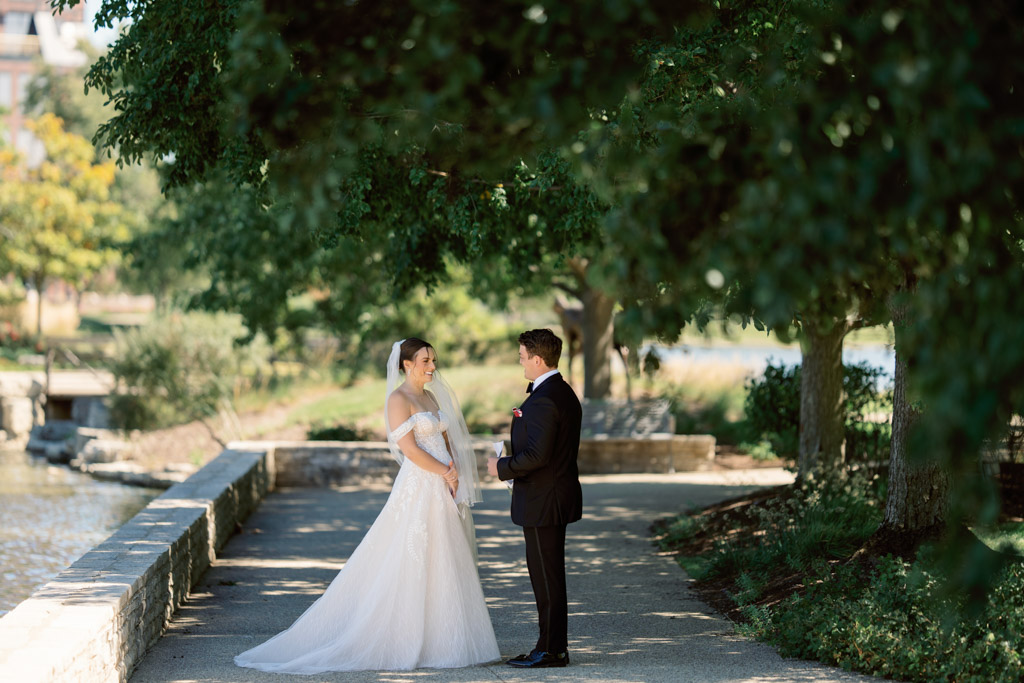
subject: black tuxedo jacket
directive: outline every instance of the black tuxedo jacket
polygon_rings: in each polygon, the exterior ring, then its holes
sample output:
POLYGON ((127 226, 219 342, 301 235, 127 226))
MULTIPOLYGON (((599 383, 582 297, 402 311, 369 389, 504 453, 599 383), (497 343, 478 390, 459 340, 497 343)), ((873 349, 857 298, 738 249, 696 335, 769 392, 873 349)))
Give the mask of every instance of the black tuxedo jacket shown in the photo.
POLYGON ((511 456, 498 459, 498 473, 501 480, 514 479, 511 506, 511 518, 515 524, 528 527, 566 525, 582 518, 582 494, 577 464, 581 428, 582 410, 576 394, 560 373, 546 378, 520 407, 521 417, 514 416, 511 425, 511 456))

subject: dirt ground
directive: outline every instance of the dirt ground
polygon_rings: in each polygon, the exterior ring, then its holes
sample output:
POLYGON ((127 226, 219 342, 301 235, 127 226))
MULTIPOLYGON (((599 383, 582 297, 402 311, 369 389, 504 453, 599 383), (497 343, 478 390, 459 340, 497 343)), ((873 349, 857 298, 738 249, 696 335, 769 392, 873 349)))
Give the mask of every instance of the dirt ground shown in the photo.
MULTIPOLYGON (((662 552, 674 556, 698 556, 710 551, 719 540, 730 538, 747 537, 757 534, 757 512, 767 501, 792 494, 792 486, 787 485, 759 490, 737 498, 726 500, 703 509, 694 515, 701 523, 699 530, 688 539, 662 552)), ((744 620, 740 609, 731 597, 738 589, 736 576, 732 575, 691 582, 691 588, 708 604, 734 621, 740 622, 744 620)), ((757 603, 763 605, 773 605, 802 587, 803 574, 784 570, 771 578, 757 603)), ((657 540, 666 533, 669 520, 662 519, 654 522, 650 528, 657 540)))
MULTIPOLYGON (((213 436, 209 428, 201 422, 196 421, 170 428, 137 434, 131 439, 136 445, 136 455, 134 460, 148 470, 158 470, 170 466, 192 465, 197 468, 216 457, 224 448, 213 436)), ((300 398, 285 403, 272 405, 260 411, 239 414, 238 419, 240 430, 236 435, 215 420, 210 425, 223 441, 240 440, 265 440, 294 441, 305 440, 309 424, 287 424, 288 416, 298 407, 318 400, 331 389, 324 389, 316 392, 310 392, 300 398)))
POLYGON ((720 445, 716 447, 715 460, 712 469, 720 471, 725 470, 737 470, 786 467, 786 461, 778 459, 756 459, 744 453, 740 452, 733 446, 724 446, 720 445))

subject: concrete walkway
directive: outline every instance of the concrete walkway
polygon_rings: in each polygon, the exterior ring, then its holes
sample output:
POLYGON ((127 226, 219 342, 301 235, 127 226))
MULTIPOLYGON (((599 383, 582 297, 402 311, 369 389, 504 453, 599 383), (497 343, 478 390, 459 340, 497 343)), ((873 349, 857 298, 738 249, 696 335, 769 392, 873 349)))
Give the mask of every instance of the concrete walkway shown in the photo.
MULTIPOLYGON (((753 488, 789 482, 790 476, 778 469, 745 472, 591 476, 584 479, 585 520, 570 526, 567 538, 570 652, 572 667, 526 672, 497 663, 464 669, 342 673, 308 676, 272 674, 234 667, 232 657, 288 627, 326 587, 382 508, 388 489, 284 489, 271 494, 231 541, 176 616, 166 634, 143 660, 131 681, 377 681, 393 683, 427 681, 605 681, 636 682, 673 681, 842 681, 875 680, 809 662, 782 659, 772 648, 734 635, 731 623, 694 598, 684 573, 670 557, 658 555, 649 540, 648 524, 654 519, 741 494, 753 488)), ((480 573, 503 658, 529 651, 536 638, 536 614, 524 559, 522 533, 508 519, 509 493, 502 487, 489 488, 475 512, 480 552, 480 573)))

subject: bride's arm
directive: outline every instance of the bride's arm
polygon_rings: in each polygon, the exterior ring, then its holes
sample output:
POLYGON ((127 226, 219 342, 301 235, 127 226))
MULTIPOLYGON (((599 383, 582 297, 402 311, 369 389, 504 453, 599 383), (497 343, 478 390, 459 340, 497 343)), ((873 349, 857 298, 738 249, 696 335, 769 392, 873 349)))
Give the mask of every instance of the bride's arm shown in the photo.
MULTIPOLYGON (((450 463, 448 472, 449 476, 446 477, 453 497, 459 488, 458 472, 456 464, 456 456, 455 451, 450 442, 447 429, 441 432, 445 442, 446 449, 450 459, 450 463)), ((436 398, 428 393, 435 408, 440 415, 441 408, 436 398)), ((453 416, 448 416, 450 420, 453 416)))
MULTIPOLYGON (((455 469, 456 455, 454 449, 449 440, 448 431, 446 428, 442 433, 445 443, 447 452, 451 461, 451 467, 455 469)), ((440 414, 441 408, 435 397, 428 393, 428 396, 433 404, 435 410, 440 414)), ((450 420, 452 416, 448 416, 450 420)))
MULTIPOLYGON (((443 464, 416 444, 414 434, 410 431, 396 442, 404 455, 420 468, 436 474, 443 475, 447 474, 451 468, 443 464)), ((411 408, 407 401, 400 395, 393 394, 390 398, 387 405, 389 423, 397 428, 405 422, 412 414, 411 408)))
POLYGON ((447 430, 442 433, 450 459, 451 457, 448 473, 454 473, 454 480, 449 480, 449 484, 453 496, 459 487, 458 472, 456 465, 455 453, 449 441, 447 430))

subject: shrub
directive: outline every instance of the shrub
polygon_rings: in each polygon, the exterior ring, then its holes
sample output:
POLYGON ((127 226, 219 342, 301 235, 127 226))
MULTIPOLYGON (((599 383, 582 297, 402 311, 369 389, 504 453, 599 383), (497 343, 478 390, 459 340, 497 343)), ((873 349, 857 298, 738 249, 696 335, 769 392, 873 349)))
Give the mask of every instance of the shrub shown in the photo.
POLYGON ((750 621, 742 630, 777 646, 783 656, 812 659, 867 673, 908 680, 1020 681, 1024 624, 1024 566, 1015 562, 1001 573, 979 617, 961 617, 964 598, 944 591, 940 576, 922 558, 913 563, 886 556, 869 575, 859 565, 820 566, 803 593, 795 594, 773 608, 749 607, 744 610, 750 621))
POLYGON ((885 373, 881 368, 873 367, 865 363, 844 366, 844 389, 846 408, 845 437, 845 457, 847 463, 888 463, 891 444, 891 418, 887 417, 885 421, 879 422, 870 418, 880 415, 890 416, 892 411, 892 390, 888 387, 879 392, 879 385, 885 373))
POLYGON ((307 440, 314 441, 366 441, 372 439, 372 435, 363 430, 342 425, 331 426, 333 427, 313 426, 307 431, 307 440))
POLYGON ((769 442, 777 457, 795 459, 798 453, 799 442, 800 392, 800 365, 788 367, 782 364, 776 366, 770 360, 762 376, 748 380, 746 385, 747 393, 744 405, 746 418, 750 430, 757 440, 769 442))
POLYGON ((267 363, 267 346, 258 338, 248 345, 237 345, 235 341, 247 334, 238 317, 225 314, 175 313, 156 319, 142 327, 125 331, 114 330, 118 353, 109 366, 118 383, 118 391, 110 399, 111 418, 115 425, 125 428, 151 429, 194 420, 205 420, 220 415, 228 425, 233 424, 235 396, 247 387, 246 377, 257 374, 267 363))
POLYGON ((713 434, 720 444, 737 444, 746 439, 746 423, 741 419, 742 409, 740 390, 725 386, 708 385, 695 387, 687 383, 674 383, 657 387, 657 395, 669 401, 669 409, 675 420, 675 434, 713 434))
POLYGON ((707 575, 730 576, 746 573, 764 574, 785 565, 796 571, 803 570, 819 559, 846 558, 877 529, 882 517, 881 504, 885 495, 878 487, 878 479, 864 474, 845 476, 833 473, 812 484, 806 484, 788 495, 768 499, 764 504, 752 510, 752 532, 719 539, 710 558, 707 575))
MULTIPOLYGON (((762 376, 748 381, 746 385, 747 395, 744 406, 752 443, 767 442, 778 457, 796 459, 799 447, 800 386, 800 366, 773 365, 770 361, 762 376)), ((884 462, 888 460, 892 426, 887 422, 881 423, 870 420, 873 414, 890 414, 892 407, 891 390, 879 391, 879 383, 884 374, 882 369, 872 367, 866 363, 844 365, 843 385, 846 416, 845 420, 846 462, 884 462)))

